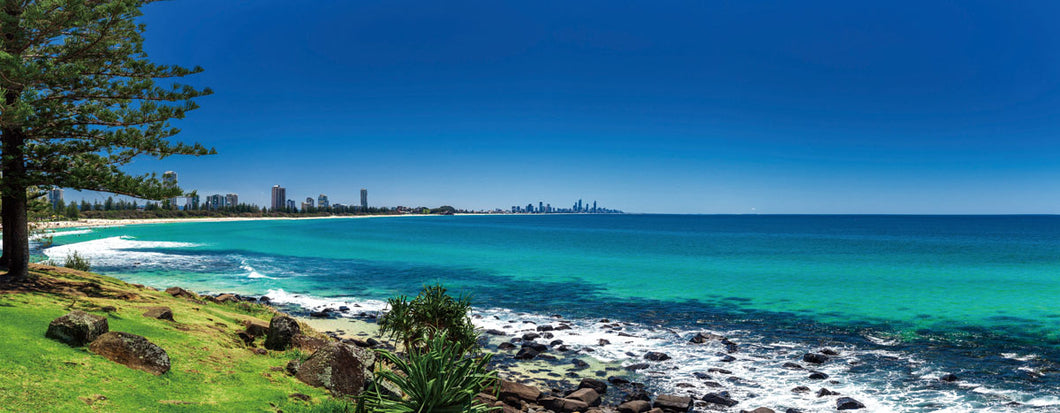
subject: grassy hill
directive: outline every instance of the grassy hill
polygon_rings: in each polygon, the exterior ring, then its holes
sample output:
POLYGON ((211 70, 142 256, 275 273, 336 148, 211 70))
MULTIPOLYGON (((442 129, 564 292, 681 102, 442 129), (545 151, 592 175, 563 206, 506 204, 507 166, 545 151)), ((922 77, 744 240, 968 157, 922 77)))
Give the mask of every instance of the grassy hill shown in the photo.
POLYGON ((24 285, 0 285, 0 411, 121 411, 186 411, 304 411, 322 407, 312 405, 328 399, 326 391, 309 386, 284 373, 282 369, 290 360, 309 356, 298 349, 259 355, 235 336, 247 319, 270 320, 274 311, 266 306, 241 302, 219 304, 172 297, 168 294, 101 275, 35 264, 31 271, 37 280, 24 285), (167 351, 172 363, 171 371, 159 376, 126 367, 89 352, 86 347, 75 348, 44 336, 49 323, 73 309, 107 317, 110 329, 144 336, 167 351), (145 307, 166 306, 172 309, 175 322, 144 317, 145 307), (309 395, 312 401, 307 402, 290 397, 294 393, 309 395))

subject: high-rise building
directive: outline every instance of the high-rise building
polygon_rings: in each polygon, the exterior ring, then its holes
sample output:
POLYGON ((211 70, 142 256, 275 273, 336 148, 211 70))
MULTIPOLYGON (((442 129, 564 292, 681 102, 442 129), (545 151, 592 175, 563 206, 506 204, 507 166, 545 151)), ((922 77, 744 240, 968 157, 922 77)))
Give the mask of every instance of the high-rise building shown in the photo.
POLYGON ((216 210, 225 207, 226 199, 225 197, 219 194, 214 194, 207 197, 207 208, 211 210, 216 210))
MULTIPOLYGON (((169 188, 177 188, 177 173, 174 171, 165 171, 162 176, 162 182, 164 187, 169 188)), ((168 199, 171 208, 177 208, 177 197, 172 197, 168 199)))
POLYGON ((199 210, 200 198, 197 194, 193 194, 186 197, 184 209, 199 210))
POLYGON ((286 189, 277 185, 272 186, 271 201, 271 210, 279 210, 283 209, 287 207, 293 208, 293 201, 287 203, 286 193, 286 189))
POLYGON ((305 201, 301 205, 301 210, 305 211, 309 209, 314 207, 314 201, 312 197, 307 197, 305 201))
POLYGON ((63 189, 59 188, 54 188, 47 191, 48 202, 52 205, 53 209, 57 207, 64 202, 63 195, 63 189))
POLYGON ((225 196, 225 206, 232 207, 236 206, 239 204, 238 199, 238 194, 232 193, 230 193, 225 196))
POLYGON ((592 212, 595 213, 597 212, 597 201, 593 200, 592 212))
POLYGON ((368 208, 368 193, 367 189, 363 188, 362 188, 360 192, 361 202, 361 209, 365 212, 368 208))
POLYGON ((540 213, 546 212, 544 210, 544 203, 540 201, 539 202, 537 212, 540 213))
POLYGON ((318 197, 317 206, 322 209, 327 209, 330 205, 327 195, 321 193, 318 197))
POLYGON ((291 211, 295 211, 296 209, 295 201, 293 200, 288 199, 285 204, 286 208, 291 211))

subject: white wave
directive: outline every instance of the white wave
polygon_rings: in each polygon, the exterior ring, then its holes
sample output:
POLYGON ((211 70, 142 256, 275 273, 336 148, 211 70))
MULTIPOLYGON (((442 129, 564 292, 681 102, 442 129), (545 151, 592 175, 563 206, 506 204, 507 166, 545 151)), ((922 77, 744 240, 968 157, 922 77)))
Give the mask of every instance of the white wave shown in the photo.
POLYGON ((171 249, 198 247, 202 244, 178 242, 156 241, 141 241, 129 236, 117 236, 69 244, 53 246, 45 249, 43 253, 51 259, 64 259, 74 252, 87 259, 95 266, 116 266, 148 264, 155 266, 185 266, 190 258, 186 256, 143 250, 164 248, 171 249))
POLYGON ((247 278, 256 279, 260 278, 269 279, 275 279, 275 278, 267 276, 259 272, 254 268, 247 263, 246 260, 242 260, 241 263, 240 268, 248 272, 247 278))
POLYGON ((388 308, 385 301, 375 300, 362 300, 351 297, 344 297, 329 299, 325 299, 303 294, 289 293, 282 289, 271 289, 264 295, 270 299, 272 303, 283 304, 294 304, 311 311, 321 311, 327 308, 337 309, 342 306, 350 307, 349 313, 336 313, 342 316, 352 317, 362 312, 367 312, 378 313, 384 311, 388 308))

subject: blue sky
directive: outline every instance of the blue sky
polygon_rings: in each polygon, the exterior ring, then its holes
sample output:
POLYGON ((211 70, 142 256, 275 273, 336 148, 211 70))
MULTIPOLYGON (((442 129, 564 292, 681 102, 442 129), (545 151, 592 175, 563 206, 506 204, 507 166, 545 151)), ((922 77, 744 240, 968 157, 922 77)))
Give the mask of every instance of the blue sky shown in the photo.
POLYGON ((782 2, 762 1, 628 2, 622 1, 536 2, 312 1, 306 2, 178 0, 145 7, 146 49, 154 61, 206 68, 188 81, 216 91, 182 122, 180 140, 201 142, 218 150, 218 156, 136 161, 129 171, 178 171, 182 186, 205 194, 238 192, 242 201, 266 205, 271 185, 282 184, 292 200, 327 193, 333 202, 357 202, 359 188, 368 187, 372 205, 451 206, 479 209, 543 202, 566 207, 579 198, 632 212, 695 213, 1060 213, 1060 24, 1060 3, 1050 1, 782 2))

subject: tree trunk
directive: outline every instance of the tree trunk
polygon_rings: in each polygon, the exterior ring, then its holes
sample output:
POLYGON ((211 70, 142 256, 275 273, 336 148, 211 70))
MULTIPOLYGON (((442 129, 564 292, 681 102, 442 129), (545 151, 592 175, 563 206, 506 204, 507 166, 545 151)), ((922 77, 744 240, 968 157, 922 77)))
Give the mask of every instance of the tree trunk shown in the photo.
POLYGON ((3 263, 8 271, 7 276, 15 281, 28 278, 29 248, 29 237, 27 213, 26 175, 24 147, 24 132, 19 128, 4 128, 0 133, 3 157, 2 164, 3 176, 0 182, 0 196, 3 231, 2 241, 3 249, 3 263))

